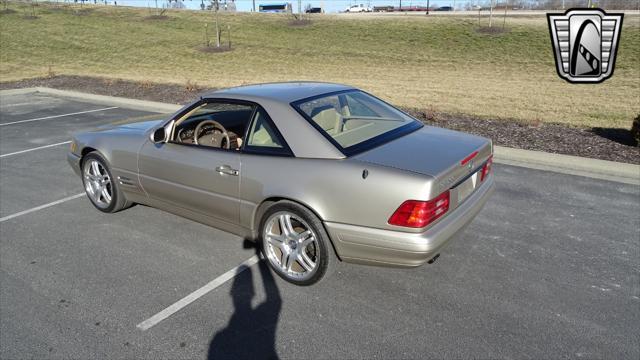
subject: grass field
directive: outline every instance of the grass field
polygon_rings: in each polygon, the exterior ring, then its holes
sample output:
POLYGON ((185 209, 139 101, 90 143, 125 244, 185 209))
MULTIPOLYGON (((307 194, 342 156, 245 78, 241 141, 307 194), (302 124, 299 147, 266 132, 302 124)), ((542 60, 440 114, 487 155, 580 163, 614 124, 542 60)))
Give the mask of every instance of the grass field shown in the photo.
POLYGON ((71 7, 37 6, 37 19, 25 19, 26 10, 22 4, 10 3, 9 7, 17 12, 0 15, 0 82, 56 74, 87 75, 143 81, 185 84, 192 83, 208 87, 221 87, 251 83, 288 80, 315 80, 339 82, 358 86, 401 106, 490 118, 515 119, 530 122, 558 122, 577 126, 628 127, 640 111, 640 18, 634 13, 625 17, 614 78, 598 85, 570 85, 556 75, 545 16, 507 18, 508 33, 497 35, 480 34, 477 19, 472 17, 433 17, 419 16, 363 17, 330 15, 316 16, 310 26, 292 27, 287 16, 243 13, 220 15, 222 27, 231 26, 233 51, 220 53, 203 53, 197 49, 204 44, 205 24, 209 25, 209 37, 213 39, 213 17, 210 13, 186 11, 168 11, 169 20, 148 20, 151 11, 145 9, 86 7, 89 11, 79 17, 71 7))

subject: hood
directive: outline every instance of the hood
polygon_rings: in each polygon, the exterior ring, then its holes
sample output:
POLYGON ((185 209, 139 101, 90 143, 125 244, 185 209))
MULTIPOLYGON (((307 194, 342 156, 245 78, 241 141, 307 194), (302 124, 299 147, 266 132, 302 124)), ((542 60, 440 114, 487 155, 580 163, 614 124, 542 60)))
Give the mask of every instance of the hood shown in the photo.
POLYGON ((407 135, 353 157, 358 160, 375 164, 404 170, 429 176, 439 179, 448 178, 453 184, 457 180, 464 177, 481 165, 492 153, 491 141, 485 138, 460 132, 429 126, 424 127, 407 135), (477 155, 463 166, 461 162, 476 151, 478 151, 477 155))
POLYGON ((99 132, 106 131, 129 132, 136 133, 143 133, 161 123, 164 119, 159 119, 157 120, 151 120, 121 124, 112 124, 103 126, 98 129, 99 132))

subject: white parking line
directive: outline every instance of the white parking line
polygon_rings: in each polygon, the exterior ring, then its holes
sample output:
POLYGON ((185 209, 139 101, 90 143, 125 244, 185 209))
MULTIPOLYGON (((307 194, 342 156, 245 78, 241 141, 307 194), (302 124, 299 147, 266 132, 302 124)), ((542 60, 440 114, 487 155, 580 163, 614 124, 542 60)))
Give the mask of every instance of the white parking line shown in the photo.
POLYGON ((60 115, 56 115, 38 118, 22 120, 5 123, 0 123, 0 126, 4 126, 22 123, 37 121, 62 117, 82 114, 94 112, 104 111, 119 108, 117 107, 106 107, 108 108, 104 108, 98 109, 85 111, 65 114, 60 115))
POLYGON ((39 147, 23 150, 11 153, 4 154, 0 155, 0 158, 2 158, 10 156, 24 153, 38 150, 53 147, 71 143, 71 141, 65 141, 67 142, 62 142, 54 144, 47 145, 39 147))
POLYGON ((27 105, 31 105, 34 103, 28 102, 24 103, 20 103, 6 104, 1 104, 0 102, 0 109, 6 108, 9 107, 22 106, 27 105))
POLYGON ((258 255, 254 255, 237 266, 226 272, 202 287, 198 289, 146 320, 138 324, 137 327, 143 331, 145 331, 154 326, 204 295, 213 290, 252 266, 259 261, 258 255))
POLYGON ((9 220, 13 219, 17 217, 38 211, 44 209, 75 199, 81 197, 85 195, 85 193, 81 193, 75 195, 64 198, 47 204, 42 205, 26 210, 16 213, 0 218, 0 223, 9 220))

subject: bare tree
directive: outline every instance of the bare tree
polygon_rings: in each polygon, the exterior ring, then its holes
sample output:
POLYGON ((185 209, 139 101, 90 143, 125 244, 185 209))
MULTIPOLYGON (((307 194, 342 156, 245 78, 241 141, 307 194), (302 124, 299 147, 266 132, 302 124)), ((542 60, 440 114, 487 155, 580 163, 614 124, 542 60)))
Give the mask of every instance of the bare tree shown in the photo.
POLYGON ((220 49, 221 43, 221 36, 219 22, 219 0, 213 0, 213 5, 212 10, 214 11, 215 17, 215 21, 216 41, 216 47, 220 49))
POLYGON ((303 12, 302 5, 302 0, 299 0, 299 8, 297 13, 293 11, 289 13, 290 18, 289 25, 296 26, 303 26, 311 24, 311 15, 305 10, 308 10, 312 7, 309 3, 303 12))
POLYGON ((27 2, 29 5, 29 9, 28 11, 25 7, 25 18, 32 19, 37 19, 36 10, 37 3, 34 2, 34 0, 27 0, 27 2))
MULTIPOLYGON (((211 0, 211 6, 206 8, 209 9, 213 12, 214 23, 213 23, 215 30, 215 51, 223 51, 227 49, 223 49, 222 42, 222 32, 220 19, 219 14, 220 10, 220 0, 211 0)), ((205 47, 210 49, 211 45, 211 41, 209 37, 208 30, 208 25, 205 21, 204 27, 205 35, 205 47)), ((230 25, 227 25, 227 31, 228 49, 232 48, 231 47, 231 29, 230 25)))
POLYGON ((503 28, 502 26, 503 31, 504 31, 506 26, 507 10, 509 6, 509 0, 505 0, 504 7, 503 28))
POLYGON ((490 0, 490 9, 489 24, 490 29, 492 26, 493 14, 494 0, 490 0))
MULTIPOLYGON (((165 4, 162 4, 160 8, 158 6, 158 0, 155 0, 155 3, 156 15, 158 18, 163 17, 168 9, 168 6, 165 6, 165 4)), ((171 1, 172 0, 169 0, 169 4, 171 1)))

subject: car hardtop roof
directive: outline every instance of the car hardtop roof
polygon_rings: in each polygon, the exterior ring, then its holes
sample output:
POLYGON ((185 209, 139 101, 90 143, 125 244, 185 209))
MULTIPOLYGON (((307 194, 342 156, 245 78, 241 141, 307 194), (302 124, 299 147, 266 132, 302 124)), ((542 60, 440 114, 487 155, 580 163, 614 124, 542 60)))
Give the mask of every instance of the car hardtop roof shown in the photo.
POLYGON ((217 97, 234 98, 240 100, 266 99, 289 103, 303 99, 339 91, 350 90, 357 90, 350 86, 341 84, 321 82, 312 82, 306 81, 304 82, 282 82, 248 85, 218 90, 204 94, 202 97, 209 97, 213 98, 217 97))

